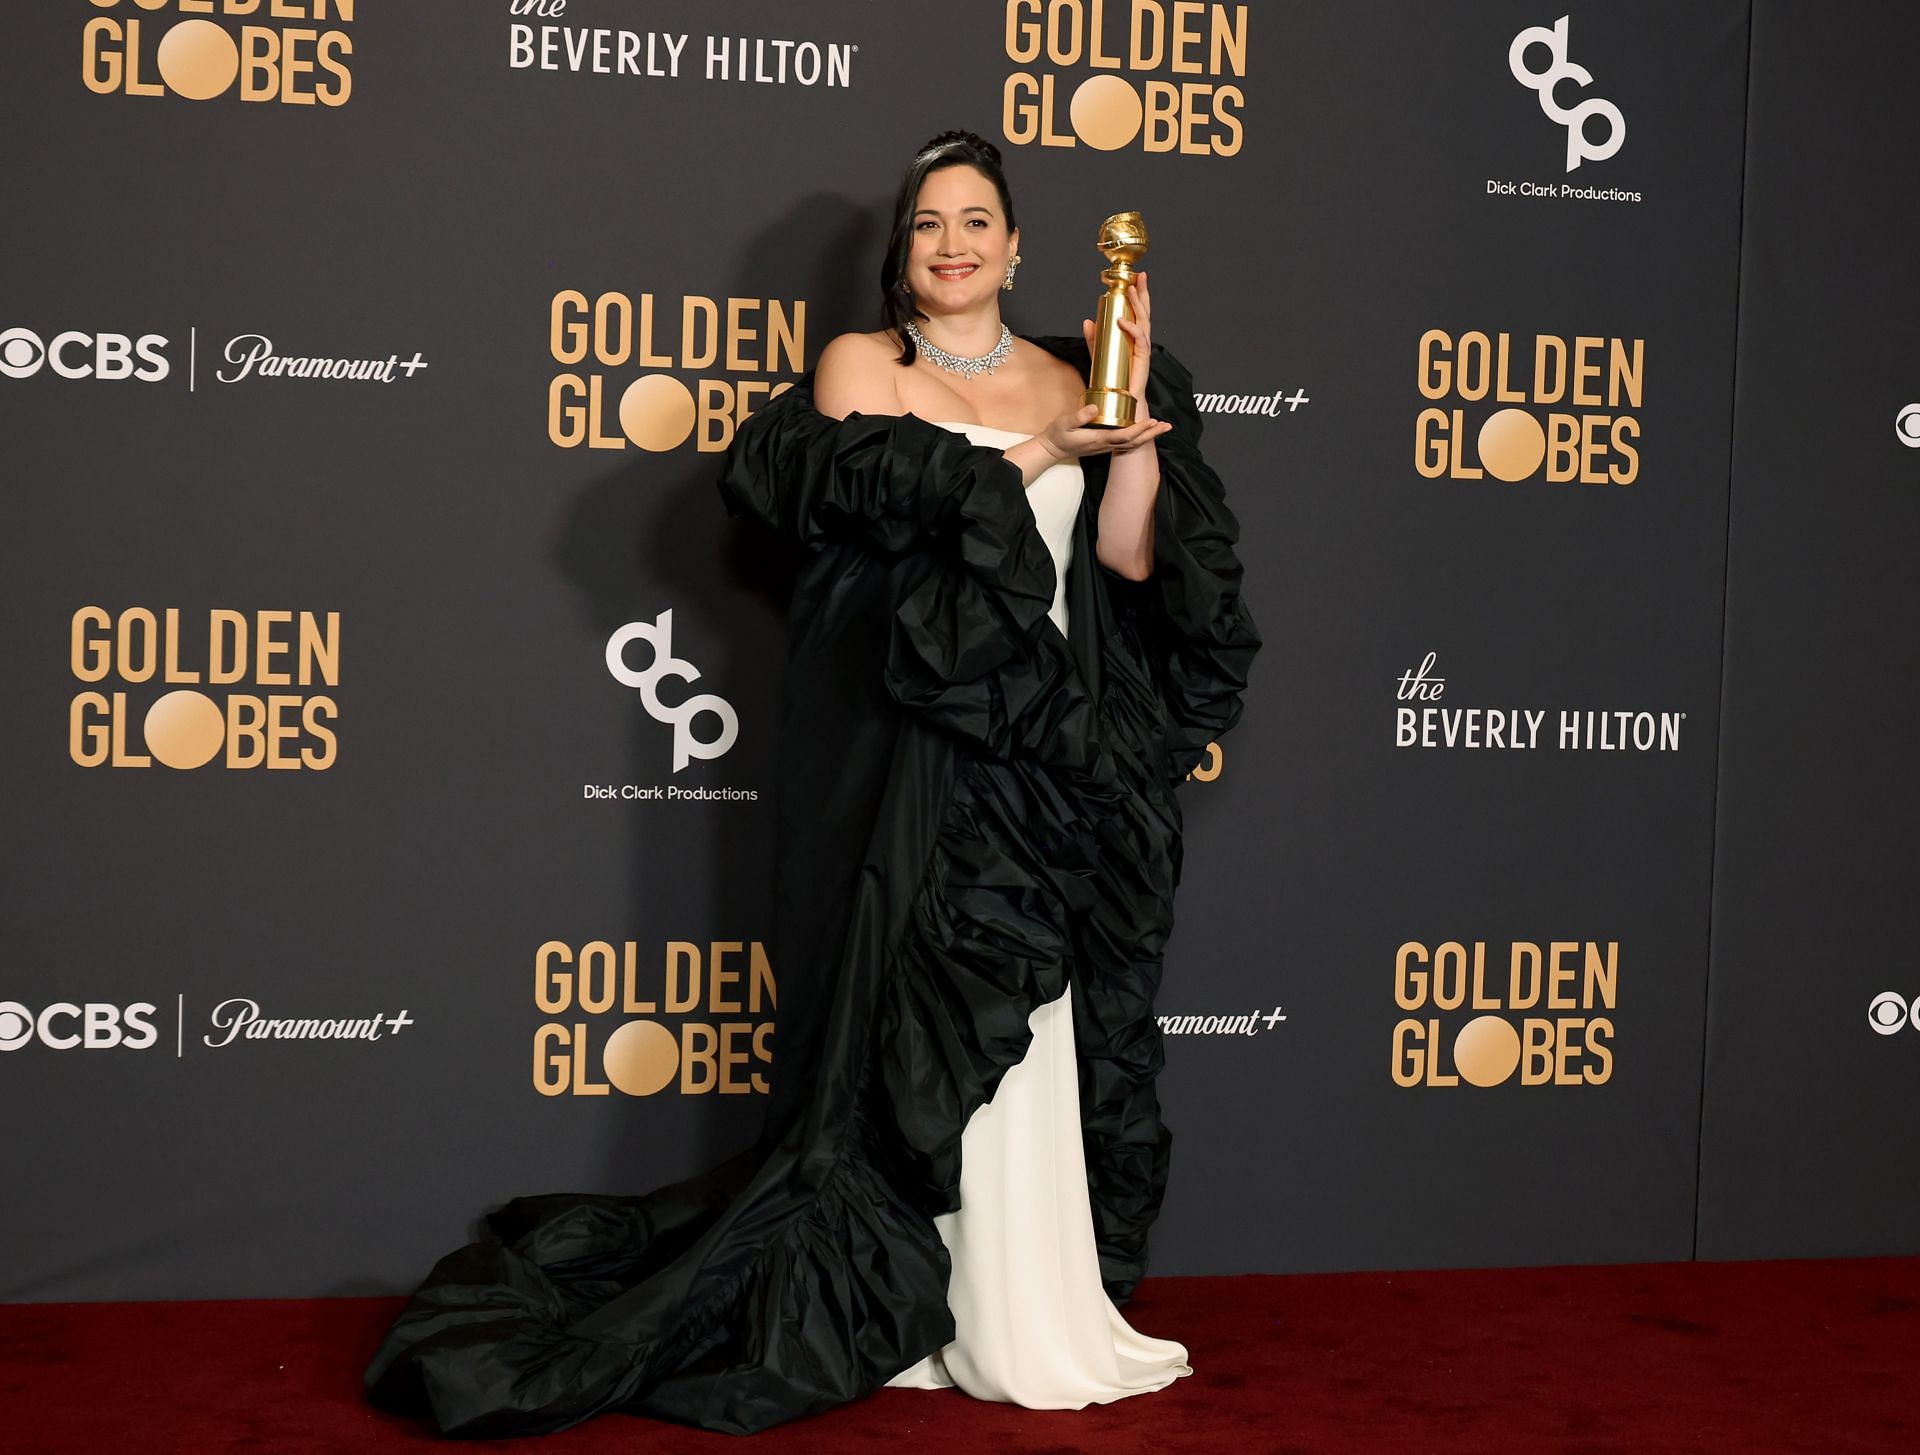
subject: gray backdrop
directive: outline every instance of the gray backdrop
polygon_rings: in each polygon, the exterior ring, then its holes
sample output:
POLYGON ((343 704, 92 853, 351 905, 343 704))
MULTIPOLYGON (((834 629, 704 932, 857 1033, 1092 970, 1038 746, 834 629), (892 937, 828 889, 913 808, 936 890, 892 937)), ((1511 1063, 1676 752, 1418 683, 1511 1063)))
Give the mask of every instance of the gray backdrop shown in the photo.
POLYGON ((1165 1274, 1911 1251, 1920 1026, 1892 1016, 1920 994, 1903 948, 1913 790, 1904 774, 1917 450, 1911 278, 1914 16, 1894 6, 1634 5, 1540 6, 1040 0, 952 5, 601 0, 249 5, 57 1, 0 20, 7 198, 0 368, 5 440, 5 905, 0 1057, 9 1156, 0 1298, 39 1300, 389 1292, 412 1284, 485 1208, 519 1192, 650 1189, 750 1140, 778 1025, 767 886, 786 561, 725 517, 712 485, 731 410, 750 409, 844 329, 869 327, 892 187, 924 137, 968 125, 1002 145, 1023 231, 1015 328, 1070 332, 1095 299, 1099 219, 1137 206, 1151 227, 1156 335, 1193 369, 1266 641, 1243 723, 1187 794, 1187 874, 1163 998, 1175 1171, 1153 1258, 1165 1274), (608 639, 633 624, 670 632, 670 671, 636 640, 611 672, 608 639))

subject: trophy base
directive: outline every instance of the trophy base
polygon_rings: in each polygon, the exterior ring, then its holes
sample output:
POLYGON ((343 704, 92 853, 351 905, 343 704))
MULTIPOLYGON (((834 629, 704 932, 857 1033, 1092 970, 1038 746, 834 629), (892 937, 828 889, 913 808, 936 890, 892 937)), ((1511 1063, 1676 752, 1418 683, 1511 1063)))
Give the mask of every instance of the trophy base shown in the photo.
POLYGON ((1083 405, 1099 406, 1100 414, 1086 426, 1096 428, 1117 428, 1129 426, 1134 422, 1136 401, 1131 394, 1123 390, 1100 388, 1088 388, 1083 395, 1083 405))

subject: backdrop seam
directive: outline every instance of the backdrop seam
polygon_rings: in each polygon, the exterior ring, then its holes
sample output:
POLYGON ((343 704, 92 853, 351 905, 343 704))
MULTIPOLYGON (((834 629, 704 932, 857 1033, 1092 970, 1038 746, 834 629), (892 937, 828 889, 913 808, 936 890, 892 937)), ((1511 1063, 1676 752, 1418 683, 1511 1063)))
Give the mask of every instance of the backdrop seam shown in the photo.
POLYGON ((1731 364, 1725 534, 1723 544, 1720 659, 1710 844, 1706 954, 1702 984, 1701 1042, 1696 1137, 1692 1262, 1699 1260, 1710 1035, 1718 877, 1722 831, 1720 810, 1721 788, 1725 765, 1728 640, 1730 627, 1728 610, 1739 397, 1740 348, 1746 304, 1744 293, 1744 263, 1749 243, 1745 213, 1751 140, 1752 99, 1755 81, 1754 44, 1754 16, 1759 0, 1748 0, 1745 61, 1746 81, 1743 101, 1732 352, 1731 364))

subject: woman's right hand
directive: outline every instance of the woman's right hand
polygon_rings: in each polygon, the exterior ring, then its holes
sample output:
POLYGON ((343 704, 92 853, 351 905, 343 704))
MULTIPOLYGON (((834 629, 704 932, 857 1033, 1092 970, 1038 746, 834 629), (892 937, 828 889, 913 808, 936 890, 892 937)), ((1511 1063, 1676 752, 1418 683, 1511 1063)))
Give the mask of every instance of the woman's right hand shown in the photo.
POLYGON ((1159 436, 1171 428, 1171 423, 1152 419, 1141 406, 1134 425, 1117 428, 1090 427, 1090 423, 1100 412, 1098 405, 1087 404, 1068 411, 1053 420, 1038 438, 1056 462, 1107 452, 1122 453, 1159 436))
POLYGON ((1146 418, 1124 428, 1094 428, 1088 423, 1099 414, 1097 405, 1083 405, 1063 413, 1041 432, 1003 451, 1020 470, 1025 484, 1030 486, 1052 465, 1098 453, 1123 453, 1157 438, 1172 427, 1169 423, 1146 418))

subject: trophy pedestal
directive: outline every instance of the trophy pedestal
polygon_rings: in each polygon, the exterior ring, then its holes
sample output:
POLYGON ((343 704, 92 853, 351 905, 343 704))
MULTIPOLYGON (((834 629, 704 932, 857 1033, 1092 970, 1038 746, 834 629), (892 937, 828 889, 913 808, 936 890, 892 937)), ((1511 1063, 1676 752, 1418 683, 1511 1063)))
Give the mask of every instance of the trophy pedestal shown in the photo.
POLYGON ((1130 393, 1122 389, 1090 388, 1083 393, 1083 405, 1094 405, 1100 409, 1100 414, 1089 423, 1089 427, 1104 428, 1116 428, 1129 426, 1134 422, 1136 401, 1130 393))

